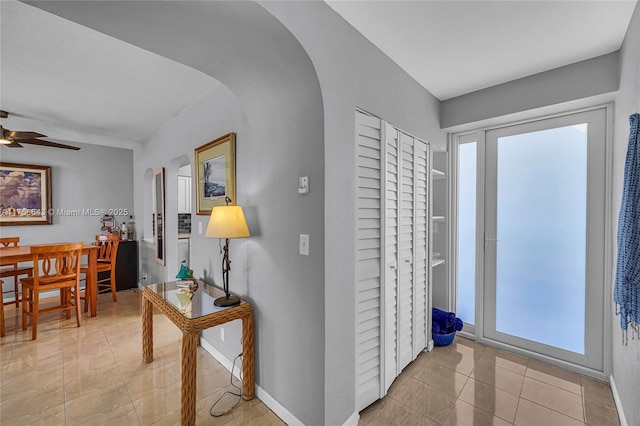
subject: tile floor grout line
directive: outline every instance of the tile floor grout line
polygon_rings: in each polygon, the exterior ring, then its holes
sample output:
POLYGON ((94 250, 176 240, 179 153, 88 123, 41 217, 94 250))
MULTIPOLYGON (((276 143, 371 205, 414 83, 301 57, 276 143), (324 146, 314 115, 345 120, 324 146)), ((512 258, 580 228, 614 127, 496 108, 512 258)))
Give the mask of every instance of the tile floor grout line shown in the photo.
POLYGON ((64 421, 65 426, 69 425, 68 424, 67 413, 67 382, 65 374, 65 341, 66 340, 62 339, 62 369, 63 391, 63 395, 64 401, 63 405, 64 421))
MULTIPOLYGON (((556 409, 547 406, 540 403, 527 398, 522 396, 519 398, 539 406, 547 409, 548 410, 553 411, 564 416, 572 419, 577 421, 581 421, 573 417, 565 412, 559 411, 556 409)), ((583 419, 580 423, 586 424, 585 412, 584 411, 584 407, 582 404, 583 408, 583 419)))
MULTIPOLYGON (((578 394, 569 390, 566 389, 547 382, 542 380, 537 379, 533 377, 527 376, 525 376, 525 379, 529 379, 545 385, 547 385, 559 390, 564 391, 573 395, 582 397, 582 394, 578 394)), ((523 382, 523 386, 524 388, 524 384, 523 382)))
POLYGON ((119 364, 111 342, 107 334, 102 328, 104 335, 106 340, 109 346, 109 348, 114 359, 114 361, 127 392, 129 399, 134 409, 139 426, 143 424, 139 413, 133 400, 129 387, 120 367, 120 364, 119 364))

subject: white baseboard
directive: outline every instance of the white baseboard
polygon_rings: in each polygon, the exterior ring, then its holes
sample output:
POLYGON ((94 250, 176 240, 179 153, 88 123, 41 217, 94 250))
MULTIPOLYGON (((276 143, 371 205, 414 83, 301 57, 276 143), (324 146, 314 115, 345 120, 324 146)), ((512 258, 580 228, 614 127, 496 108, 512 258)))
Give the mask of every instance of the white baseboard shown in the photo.
MULTIPOLYGON (((58 297, 60 293, 59 294, 59 290, 51 290, 47 291, 41 292, 39 294, 39 298, 37 298, 41 301, 45 299, 50 298, 58 297)), ((15 302, 15 296, 4 297, 3 299, 5 303, 10 302, 15 302)), ((84 290, 84 287, 82 285, 81 290, 84 290)))
MULTIPOLYGON (((281 419, 288 425, 302 425, 304 424, 268 393, 258 385, 256 383, 255 388, 256 396, 281 419)), ((207 341, 205 339, 201 338, 200 342, 203 349, 205 350, 218 361, 228 370, 232 371, 233 362, 227 358, 207 341)), ((240 370, 237 364, 233 374, 239 379, 240 370)), ((357 422, 353 425, 357 425, 357 422)))
MULTIPOLYGON (((218 361, 228 370, 231 372, 233 363, 207 341, 201 337, 200 342, 203 349, 204 349, 218 361)), ((234 376, 239 380, 241 380, 240 376, 241 364, 239 369, 237 364, 233 372, 234 376)))
MULTIPOLYGON (((56 297, 60 294, 58 290, 48 290, 50 291, 46 291, 39 293, 39 300, 43 300, 49 298, 56 297)), ((5 303, 8 302, 15 302, 15 296, 11 296, 9 297, 4 297, 3 299, 5 303)), ((83 287, 82 290, 84 289, 83 287)))
POLYGON ((610 386, 612 391, 620 422, 620 426, 628 426, 628 424, 625 416, 624 411, 614 379, 612 374, 610 377, 610 386))
POLYGON ((302 426, 305 424, 302 422, 263 389, 260 386, 256 385, 256 396, 268 407, 282 420, 289 426, 302 426))
POLYGON ((345 422, 342 426, 357 426, 360 418, 359 413, 360 412, 354 412, 345 422))

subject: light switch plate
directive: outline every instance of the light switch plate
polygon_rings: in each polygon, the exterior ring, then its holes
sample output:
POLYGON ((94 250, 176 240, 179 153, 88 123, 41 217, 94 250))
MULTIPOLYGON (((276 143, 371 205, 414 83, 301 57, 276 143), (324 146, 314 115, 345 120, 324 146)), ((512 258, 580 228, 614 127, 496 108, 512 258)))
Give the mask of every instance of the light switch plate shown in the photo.
POLYGON ((307 234, 300 234, 299 241, 299 254, 302 255, 308 256, 309 254, 309 235, 307 234))
POLYGON ((301 176, 299 179, 299 184, 298 193, 302 194, 306 194, 309 193, 309 177, 307 176, 301 176))

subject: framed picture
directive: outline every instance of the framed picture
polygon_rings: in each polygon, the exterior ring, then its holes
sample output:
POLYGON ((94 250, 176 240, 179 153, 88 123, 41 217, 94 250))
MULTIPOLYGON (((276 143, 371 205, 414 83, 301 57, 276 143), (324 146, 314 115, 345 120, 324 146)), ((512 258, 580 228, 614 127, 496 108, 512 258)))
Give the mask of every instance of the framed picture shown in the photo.
POLYGON ((195 149, 196 215, 209 215, 214 206, 226 205, 224 197, 228 197, 232 200, 231 204, 235 204, 236 181, 235 172, 235 133, 230 133, 195 149))
POLYGON ((52 224, 51 177, 51 166, 30 165, 0 162, 0 225, 43 225, 52 224))

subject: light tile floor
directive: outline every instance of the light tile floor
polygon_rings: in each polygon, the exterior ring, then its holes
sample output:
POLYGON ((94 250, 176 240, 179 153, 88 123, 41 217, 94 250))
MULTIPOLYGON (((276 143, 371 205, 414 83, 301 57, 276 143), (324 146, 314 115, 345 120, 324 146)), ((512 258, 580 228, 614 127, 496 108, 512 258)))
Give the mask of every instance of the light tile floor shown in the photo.
MULTIPOLYGON (((30 340, 30 330, 23 332, 18 326, 18 310, 12 305, 5 306, 8 334, 0 340, 0 425, 177 425, 180 421, 180 332, 163 314, 154 314, 154 363, 143 365, 141 358, 140 292, 129 290, 118 293, 118 303, 113 303, 109 294, 99 296, 99 315, 93 319, 83 315, 83 327, 77 328, 74 320, 60 320, 58 313, 42 317, 36 342, 30 340)), ((452 344, 421 355, 405 369, 392 385, 387 396, 361 411, 359 425, 480 425, 557 426, 585 425, 598 426, 619 425, 611 389, 607 384, 456 336, 452 344)), ((242 401, 237 409, 227 416, 215 419, 208 414, 211 406, 225 390, 236 390, 229 385, 230 376, 228 371, 200 347, 198 354, 197 403, 197 424, 262 425, 280 425, 285 424, 259 400, 242 401)), ((227 396, 220 408, 221 412, 234 404, 236 400, 227 396)))
POLYGON ((571 372, 477 343, 457 336, 451 345, 435 348, 432 352, 420 354, 418 358, 406 367, 390 388, 387 396, 371 405, 360 413, 360 426, 407 425, 465 425, 570 426, 577 425, 603 426, 620 425, 612 393, 609 385, 571 372))
MULTIPOLYGON (((140 294, 136 289, 118 292, 118 302, 113 304, 110 294, 99 295, 98 317, 92 318, 84 316, 82 326, 78 329, 74 318, 63 321, 57 313, 41 317, 37 341, 31 341, 31 330, 22 332, 15 304, 5 306, 7 334, 0 339, 0 425, 180 425, 180 349, 181 333, 164 315, 156 311, 154 315, 154 361, 150 364, 142 363, 140 306, 140 294)), ((282 421, 257 398, 241 402, 238 408, 224 417, 216 418, 210 416, 209 411, 212 405, 225 390, 238 391, 230 385, 230 373, 203 349, 199 347, 197 362, 197 424, 240 425, 284 425, 282 421)), ((216 413, 225 411, 237 402, 237 397, 226 395, 216 409, 216 413)))

